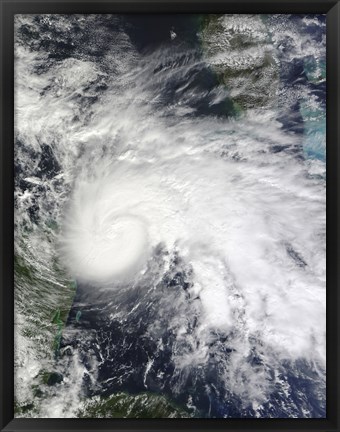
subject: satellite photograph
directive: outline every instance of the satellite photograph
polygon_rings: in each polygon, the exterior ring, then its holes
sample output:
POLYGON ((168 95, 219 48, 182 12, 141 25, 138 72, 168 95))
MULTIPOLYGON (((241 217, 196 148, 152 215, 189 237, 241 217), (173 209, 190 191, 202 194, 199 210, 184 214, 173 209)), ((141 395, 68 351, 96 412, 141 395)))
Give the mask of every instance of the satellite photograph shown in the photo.
POLYGON ((326 15, 99 14, 77 15, 15 15, 15 210, 15 417, 29 418, 326 418, 326 15))

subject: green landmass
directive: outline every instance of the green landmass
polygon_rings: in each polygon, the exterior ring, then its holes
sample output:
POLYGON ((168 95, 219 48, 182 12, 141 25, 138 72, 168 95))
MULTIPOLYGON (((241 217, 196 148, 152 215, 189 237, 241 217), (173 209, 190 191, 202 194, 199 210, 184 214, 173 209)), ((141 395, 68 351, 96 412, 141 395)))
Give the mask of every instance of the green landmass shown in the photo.
MULTIPOLYGON (((233 111, 236 116, 245 109, 267 107, 276 101, 276 94, 279 82, 279 68, 271 52, 266 48, 270 38, 257 39, 253 37, 251 32, 244 31, 242 27, 233 26, 232 21, 233 14, 229 18, 222 15, 210 14, 201 18, 201 38, 203 55, 209 63, 213 58, 211 66, 218 76, 220 83, 230 91, 230 96, 233 106, 233 111), (256 57, 252 58, 253 52, 257 53, 256 57)), ((265 20, 260 17, 259 26, 263 25, 262 31, 265 31, 265 20)))
POLYGON ((15 405, 15 416, 24 417, 39 416, 39 399, 45 395, 46 386, 52 386, 61 381, 59 374, 53 370, 55 360, 58 356, 62 332, 67 320, 73 301, 76 289, 76 284, 59 264, 55 254, 55 248, 57 225, 52 222, 43 228, 31 226, 28 233, 26 228, 21 228, 20 243, 16 243, 14 260, 15 305, 16 337, 18 338, 15 361, 15 371, 24 370, 30 367, 30 353, 34 350, 34 361, 42 366, 37 373, 25 387, 22 394, 16 394, 15 405))
POLYGON ((150 393, 143 393, 136 395, 132 395, 122 392, 106 397, 97 396, 84 401, 84 407, 78 411, 77 417, 82 418, 189 418, 194 416, 191 412, 176 405, 163 396, 150 393))

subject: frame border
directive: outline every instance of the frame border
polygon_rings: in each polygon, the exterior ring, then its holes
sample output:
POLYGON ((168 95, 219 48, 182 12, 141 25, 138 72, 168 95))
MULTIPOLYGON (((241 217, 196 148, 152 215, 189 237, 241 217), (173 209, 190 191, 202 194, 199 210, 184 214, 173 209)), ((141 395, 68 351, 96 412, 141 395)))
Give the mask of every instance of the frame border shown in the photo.
POLYGON ((103 0, 96 2, 92 0, 35 0, 0 0, 0 17, 1 21, 0 48, 2 63, 0 72, 1 82, 0 124, 1 134, 0 157, 1 168, 0 187, 0 352, 0 430, 4 432, 25 431, 123 431, 154 431, 158 430, 182 432, 189 430, 265 431, 298 431, 302 430, 336 432, 340 431, 339 426, 340 400, 339 394, 340 382, 339 366, 340 356, 340 321, 337 313, 340 309, 339 282, 339 256, 340 234, 338 227, 338 218, 340 214, 339 184, 340 154, 338 150, 340 133, 340 0, 238 0, 214 0, 210 3, 206 0, 103 0), (13 190, 14 186, 13 152, 14 148, 14 14, 21 13, 62 13, 66 14, 81 13, 275 13, 327 13, 327 45, 326 88, 327 126, 326 130, 327 146, 326 162, 327 166, 326 214, 327 232, 326 236, 327 248, 327 316, 326 320, 327 360, 326 393, 327 415, 326 419, 58 419, 14 419, 14 384, 13 380, 14 360, 14 268, 13 260, 14 204, 13 190))

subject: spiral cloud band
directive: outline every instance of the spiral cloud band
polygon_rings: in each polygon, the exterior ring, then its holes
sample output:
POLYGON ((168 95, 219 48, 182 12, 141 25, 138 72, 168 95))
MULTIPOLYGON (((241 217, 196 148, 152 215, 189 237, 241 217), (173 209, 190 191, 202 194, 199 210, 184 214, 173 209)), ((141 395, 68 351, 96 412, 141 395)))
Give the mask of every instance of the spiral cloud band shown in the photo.
POLYGON ((107 178, 98 180, 98 184, 89 184, 81 183, 76 190, 74 199, 71 203, 66 219, 65 230, 65 235, 62 241, 64 251, 66 251, 66 264, 71 270, 77 279, 94 283, 107 283, 120 281, 136 271, 145 260, 148 247, 148 237, 147 224, 138 214, 134 214, 132 202, 128 206, 128 194, 122 196, 119 183, 117 188, 113 183, 114 179, 107 178))

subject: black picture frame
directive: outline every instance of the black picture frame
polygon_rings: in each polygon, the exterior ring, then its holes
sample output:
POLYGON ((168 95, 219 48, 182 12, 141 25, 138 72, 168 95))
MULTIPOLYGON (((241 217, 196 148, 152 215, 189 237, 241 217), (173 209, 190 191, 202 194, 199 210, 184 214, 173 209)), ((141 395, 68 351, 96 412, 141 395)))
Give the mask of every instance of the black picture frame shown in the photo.
POLYGON ((102 430, 123 431, 183 431, 192 430, 259 431, 300 430, 333 432, 340 431, 339 422, 340 405, 339 388, 340 332, 338 311, 340 311, 339 280, 339 240, 338 219, 340 202, 339 197, 339 179, 340 161, 339 157, 340 87, 340 2, 332 0, 260 0, 214 0, 210 2, 206 0, 130 0, 72 1, 60 0, 56 1, 0 0, 1 12, 1 144, 0 149, 1 171, 0 194, 1 257, 0 266, 1 288, 0 292, 1 318, 1 350, 0 427, 2 431, 98 431, 102 430), (13 101, 14 87, 14 14, 65 13, 249 13, 327 13, 327 19, 327 219, 327 397, 327 419, 321 419, 139 419, 14 419, 14 384, 13 380, 14 358, 14 286, 13 237, 14 227, 13 208, 14 172, 13 168, 14 128, 14 105, 13 101))

